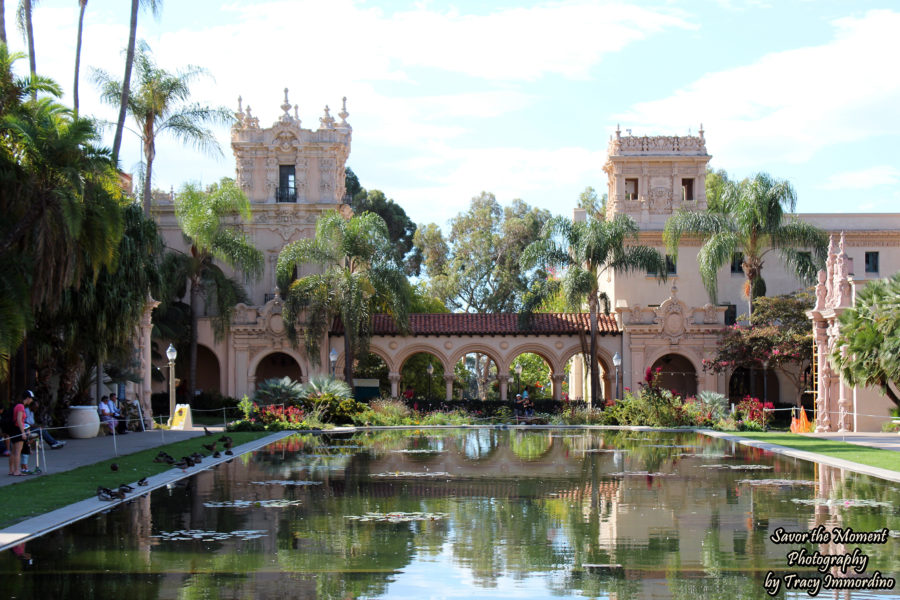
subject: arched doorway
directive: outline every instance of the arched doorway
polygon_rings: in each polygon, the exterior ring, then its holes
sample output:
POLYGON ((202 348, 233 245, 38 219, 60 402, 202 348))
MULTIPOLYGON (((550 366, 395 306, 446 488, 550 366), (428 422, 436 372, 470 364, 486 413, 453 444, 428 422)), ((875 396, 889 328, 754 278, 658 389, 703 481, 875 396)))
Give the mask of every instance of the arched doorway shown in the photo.
POLYGON ((508 394, 510 396, 527 391, 530 399, 545 399, 553 397, 551 374, 551 367, 549 361, 542 356, 535 353, 526 352, 516 356, 510 365, 509 371, 511 376, 508 394))
POLYGON ((195 387, 196 392, 220 392, 220 367, 218 359, 214 353, 207 347, 198 344, 197 351, 197 368, 196 375, 197 381, 195 387))
POLYGON ((675 391, 684 398, 695 396, 697 392, 697 378, 696 369, 689 359, 679 354, 666 354, 655 361, 651 367, 654 372, 659 372, 657 383, 661 388, 675 391))
POLYGON ((754 397, 762 401, 776 403, 780 402, 780 388, 777 373, 772 369, 753 368, 739 367, 732 374, 729 380, 729 400, 738 404, 745 396, 754 397))
POLYGON ((256 381, 257 385, 269 379, 280 379, 284 377, 288 377, 296 381, 302 381, 302 373, 299 364, 288 354, 281 352, 274 352, 261 359, 256 368, 255 373, 256 381))
POLYGON ((474 351, 467 353, 460 357, 454 367, 454 397, 464 400, 499 400, 498 363, 487 354, 474 351))
POLYGON ((406 400, 422 399, 427 400, 441 400, 445 399, 444 368, 439 358, 432 354, 425 352, 419 352, 407 357, 400 369, 401 378, 399 388, 400 396, 406 400), (428 374, 429 365, 432 369, 432 374, 428 374))

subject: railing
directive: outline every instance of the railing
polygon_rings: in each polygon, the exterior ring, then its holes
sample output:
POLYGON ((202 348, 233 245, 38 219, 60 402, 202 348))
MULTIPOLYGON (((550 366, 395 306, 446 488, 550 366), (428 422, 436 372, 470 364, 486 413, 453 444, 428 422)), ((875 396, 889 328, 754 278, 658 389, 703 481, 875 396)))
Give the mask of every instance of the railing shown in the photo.
POLYGON ((276 201, 280 203, 284 202, 287 203, 296 203, 297 199, 296 188, 290 187, 277 187, 275 193, 276 201))

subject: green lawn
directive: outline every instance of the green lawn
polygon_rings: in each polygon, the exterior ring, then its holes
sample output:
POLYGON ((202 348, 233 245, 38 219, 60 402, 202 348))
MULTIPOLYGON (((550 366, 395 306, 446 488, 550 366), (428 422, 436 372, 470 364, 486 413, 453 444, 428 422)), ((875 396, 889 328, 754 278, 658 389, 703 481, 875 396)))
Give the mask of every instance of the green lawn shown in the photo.
POLYGON ((783 432, 730 432, 730 435, 757 440, 805 451, 813 452, 836 458, 854 462, 864 465, 900 472, 900 452, 862 446, 831 439, 825 439, 783 432))
MULTIPOLYGON (((37 476, 15 484, 0 487, 0 528, 7 527, 24 519, 39 515, 94 496, 98 485, 116 489, 121 483, 132 483, 146 476, 150 476, 172 469, 168 464, 153 462, 159 451, 164 450, 177 459, 196 451, 208 454, 200 445, 214 438, 199 437, 174 443, 107 460, 61 473, 37 476), (118 463, 118 472, 111 471, 111 463, 118 463)), ((232 437, 235 446, 269 435, 271 432, 232 432, 227 435, 232 437)))

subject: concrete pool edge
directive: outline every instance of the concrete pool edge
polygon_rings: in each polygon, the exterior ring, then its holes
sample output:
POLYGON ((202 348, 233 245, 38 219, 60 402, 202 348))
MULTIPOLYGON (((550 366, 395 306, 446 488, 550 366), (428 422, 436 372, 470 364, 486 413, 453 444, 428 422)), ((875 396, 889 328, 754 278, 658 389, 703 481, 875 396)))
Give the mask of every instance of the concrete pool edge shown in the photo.
POLYGON ((295 431, 282 431, 233 447, 234 456, 224 456, 219 459, 206 458, 201 468, 183 470, 179 469, 172 469, 148 478, 147 487, 136 488, 132 495, 122 500, 102 501, 95 497, 89 498, 22 521, 0 530, 0 551, 6 550, 98 513, 102 513, 155 490, 258 449, 296 433, 295 431))
POLYGON ((882 468, 869 466, 854 462, 808 451, 800 450, 772 443, 712 430, 696 429, 695 432, 719 439, 735 442, 786 456, 848 470, 861 474, 900 483, 900 472, 882 468))

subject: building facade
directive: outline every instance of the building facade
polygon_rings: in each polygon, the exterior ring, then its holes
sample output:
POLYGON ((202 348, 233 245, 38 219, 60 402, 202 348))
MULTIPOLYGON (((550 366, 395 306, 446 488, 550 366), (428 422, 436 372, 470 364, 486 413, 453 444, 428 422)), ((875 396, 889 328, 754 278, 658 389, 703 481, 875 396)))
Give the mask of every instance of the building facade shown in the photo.
MULTIPOLYGON (((200 319, 197 389, 218 391, 231 396, 251 395, 257 383, 269 378, 288 376, 304 382, 310 374, 329 370, 329 350, 336 349, 343 364, 342 333, 332 330, 315 360, 287 341, 275 271, 278 255, 287 243, 314 235, 316 219, 325 211, 335 209, 351 215, 344 197, 344 174, 353 132, 347 120, 346 98, 336 120, 327 105, 316 129, 302 128, 298 107, 290 104, 286 88, 281 115, 270 127, 264 127, 239 97, 232 137, 237 182, 250 199, 253 218, 245 233, 265 255, 264 276, 248 285, 249 302, 238 306, 231 326, 224 337, 216 341, 208 318, 200 319)), ((719 302, 712 304, 699 277, 697 261, 700 239, 684 238, 664 284, 653 273, 609 274, 601 284, 616 309, 604 325, 610 335, 602 340, 599 360, 606 399, 614 393, 613 380, 633 389, 643 380, 647 367, 663 370, 663 385, 689 394, 708 389, 728 394, 732 375, 705 373, 702 362, 715 356, 719 333, 747 308, 743 293, 744 273, 732 265, 719 274, 719 302), (622 358, 621 370, 615 372, 611 358, 617 351, 622 358)), ((662 235, 666 220, 678 209, 702 211, 706 208, 705 181, 709 159, 702 125, 697 136, 631 136, 617 131, 610 141, 606 163, 602 168, 608 179, 607 219, 622 214, 632 217, 640 227, 639 242, 664 251, 662 235)), ((527 333, 503 324, 508 316, 498 315, 475 336, 462 330, 436 332, 422 320, 424 331, 405 339, 392 331, 376 332, 371 348, 388 366, 391 393, 397 394, 403 362, 413 350, 431 353, 444 367, 447 397, 453 392, 452 362, 470 350, 487 354, 494 360, 501 397, 506 395, 511 378, 510 363, 520 351, 541 354, 550 366, 554 397, 561 397, 566 364, 570 360, 567 394, 572 398, 588 397, 588 371, 573 340, 585 333, 577 328, 553 333, 565 337, 529 340, 527 333)), ((797 217, 843 238, 848 276, 856 285, 900 271, 900 214, 801 214, 797 217)), ((792 379, 774 370, 754 374, 757 395, 773 401, 798 402, 798 391, 792 379)), ((764 272, 769 295, 788 293, 803 287, 774 253, 767 257, 764 272)), ((159 199, 153 211, 170 248, 186 250, 170 196, 159 199)), ((586 218, 583 211, 575 210, 575 220, 586 218)), ((887 415, 886 405, 873 408, 887 415)), ((144 333, 149 338, 149 320, 144 333)))

